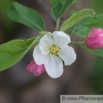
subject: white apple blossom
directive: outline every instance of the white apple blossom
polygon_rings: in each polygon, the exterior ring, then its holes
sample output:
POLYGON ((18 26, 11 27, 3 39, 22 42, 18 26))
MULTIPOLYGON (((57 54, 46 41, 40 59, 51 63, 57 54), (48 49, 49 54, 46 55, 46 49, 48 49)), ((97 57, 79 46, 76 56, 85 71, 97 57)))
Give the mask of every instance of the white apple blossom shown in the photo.
POLYGON ((49 76, 53 78, 57 78, 61 76, 63 73, 63 60, 66 66, 67 65, 71 65, 76 59, 76 54, 73 48, 69 46, 68 47, 68 43, 72 42, 71 41, 69 36, 65 33, 61 31, 54 31, 53 33, 53 37, 51 37, 46 34, 41 38, 39 43, 34 49, 33 53, 33 57, 35 61, 38 65, 44 64, 46 71, 49 76))

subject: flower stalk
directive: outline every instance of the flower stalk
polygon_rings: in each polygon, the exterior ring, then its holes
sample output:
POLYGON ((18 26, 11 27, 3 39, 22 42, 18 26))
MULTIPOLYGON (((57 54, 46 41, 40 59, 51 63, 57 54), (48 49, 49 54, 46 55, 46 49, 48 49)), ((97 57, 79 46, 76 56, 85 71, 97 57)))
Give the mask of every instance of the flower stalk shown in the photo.
POLYGON ((60 30, 59 29, 59 27, 60 19, 57 19, 56 26, 56 31, 60 30))
POLYGON ((72 42, 68 44, 72 45, 86 45, 85 41, 81 42, 72 42))

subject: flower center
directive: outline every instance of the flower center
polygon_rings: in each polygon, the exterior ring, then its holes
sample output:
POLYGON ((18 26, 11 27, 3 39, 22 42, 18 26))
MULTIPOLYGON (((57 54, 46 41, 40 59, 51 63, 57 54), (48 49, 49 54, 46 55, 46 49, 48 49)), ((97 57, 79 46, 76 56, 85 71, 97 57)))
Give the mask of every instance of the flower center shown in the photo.
POLYGON ((49 52, 50 51, 49 55, 53 57, 54 57, 54 55, 60 56, 59 55, 59 53, 61 49, 58 47, 57 47, 55 43, 54 43, 50 45, 50 49, 49 50, 47 46, 46 48, 47 48, 46 52, 49 52))

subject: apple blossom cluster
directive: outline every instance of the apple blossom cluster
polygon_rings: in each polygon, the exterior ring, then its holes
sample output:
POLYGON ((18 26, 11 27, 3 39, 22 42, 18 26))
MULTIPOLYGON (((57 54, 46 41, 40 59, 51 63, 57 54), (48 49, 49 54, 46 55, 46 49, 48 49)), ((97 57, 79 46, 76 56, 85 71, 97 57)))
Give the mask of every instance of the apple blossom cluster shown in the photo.
POLYGON ((101 14, 97 16, 94 10, 87 8, 85 8, 81 10, 71 10, 66 20, 62 23, 60 18, 61 18, 69 7, 75 2, 80 1, 78 0, 50 0, 52 12, 55 18, 55 31, 52 33, 46 30, 45 27, 45 23, 42 17, 37 11, 30 8, 24 6, 17 2, 12 2, 8 7, 7 13, 10 19, 15 22, 21 23, 29 27, 38 31, 39 31, 39 36, 27 39, 20 39, 12 40, 8 42, 1 45, 0 46, 0 71, 7 70, 5 69, 9 68, 14 65, 22 59, 24 55, 25 55, 32 50, 33 50, 33 60, 27 67, 27 71, 28 73, 32 73, 36 76, 46 73, 52 78, 59 78, 63 73, 65 65, 66 66, 68 66, 75 62, 77 56, 74 50, 71 46, 72 45, 78 45, 84 49, 91 52, 99 56, 103 57, 103 49, 99 49, 103 47, 103 30, 100 28, 103 28, 101 24, 102 24, 102 20, 103 14, 101 14), (84 37, 85 38, 78 42, 71 42, 71 37, 74 33, 80 37, 84 37), (89 36, 85 35, 85 32, 91 29, 90 25, 94 25, 99 28, 98 29, 94 28, 90 31, 89 36), (96 50, 91 50, 91 49, 95 49, 96 50), (59 8, 60 10, 57 9, 59 8), (83 28, 82 30, 80 29, 83 28))
MULTIPOLYGON (((43 65, 44 65, 46 71, 49 76, 53 78, 57 78, 61 76, 63 73, 63 60, 66 66, 67 65, 71 65, 76 59, 76 54, 73 48, 67 45, 71 42, 71 41, 69 36, 65 33, 61 31, 54 31, 51 38, 49 35, 45 34, 40 40, 39 44, 34 48, 33 55, 34 60, 36 64, 40 66, 43 65)), ((36 70, 37 70, 35 66, 35 65, 30 63, 28 68, 26 69, 30 71, 35 75, 36 70), (33 70, 32 66, 33 68, 34 66, 34 71, 31 70, 33 70)), ((41 70, 40 73, 38 74, 41 74, 41 70)))
MULTIPOLYGON (((51 37, 50 35, 46 34, 40 39, 39 44, 38 43, 34 49, 33 54, 33 56, 34 60, 28 65, 27 70, 28 73, 32 72, 35 76, 38 76, 46 72, 47 72, 48 75, 53 78, 57 78, 61 76, 62 75, 64 70, 63 67, 63 61, 65 65, 70 65, 75 62, 76 58, 76 54, 74 50, 71 46, 69 46, 67 45, 71 42, 70 37, 70 36, 65 33, 61 31, 54 31, 51 37)), ((98 49, 102 47, 103 47, 103 30, 100 28, 96 29, 94 28, 93 27, 91 31, 88 36, 88 38, 83 42, 85 42, 87 47, 91 49, 98 49)))

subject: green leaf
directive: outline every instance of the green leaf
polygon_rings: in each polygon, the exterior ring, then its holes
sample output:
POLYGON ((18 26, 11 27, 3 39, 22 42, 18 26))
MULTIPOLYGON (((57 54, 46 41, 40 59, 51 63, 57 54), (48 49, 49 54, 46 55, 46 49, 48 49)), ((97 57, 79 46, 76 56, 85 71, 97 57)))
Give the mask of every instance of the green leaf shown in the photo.
POLYGON ((90 9, 83 9, 79 11, 75 14, 66 20, 63 24, 60 30, 63 31, 65 31, 70 28, 77 24, 84 19, 88 17, 93 15, 94 14, 95 14, 94 10, 90 9))
POLYGON ((12 4, 8 7, 8 11, 7 11, 9 18, 13 21, 21 23, 26 25, 30 27, 39 31, 44 31, 45 30, 45 26, 44 22, 42 18, 38 12, 34 10, 24 6, 16 2, 15 2, 11 3, 12 4))
POLYGON ((44 34, 41 35, 37 37, 36 37, 35 41, 34 38, 30 39, 27 40, 27 45, 29 45, 28 49, 32 49, 33 48, 38 44, 40 40, 44 35, 44 34), (32 42, 32 43, 31 44, 31 42, 32 42))
POLYGON ((92 49, 92 50, 83 45, 78 45, 88 51, 90 51, 92 53, 101 57, 103 57, 103 48, 97 49, 92 49))
POLYGON ((36 38, 32 38, 25 41, 26 40, 19 40, 21 39, 15 40, 13 40, 1 45, 0 46, 0 71, 2 71, 12 66, 21 60, 24 55, 31 49, 35 47, 38 43, 40 39, 43 35, 41 35, 36 38))
POLYGON ((50 0, 53 7, 52 10, 53 13, 56 18, 57 19, 61 17, 64 13, 70 6, 72 4, 75 2, 80 1, 78 0, 50 0))
POLYGON ((15 29, 15 25, 9 18, 7 14, 7 10, 8 6, 13 0, 5 0, 7 1, 3 0, 0 0, 0 23, 1 21, 3 26, 2 27, 3 32, 8 34, 11 33, 9 34, 13 33, 13 29, 15 29))
POLYGON ((52 6, 56 5, 60 0, 50 0, 52 6))
POLYGON ((76 33, 78 36, 85 37, 86 31, 88 35, 90 31, 91 31, 92 27, 97 28, 102 28, 103 30, 103 14, 98 14, 100 15, 95 15, 87 18, 83 20, 79 23, 73 27, 69 29, 69 35, 73 35, 71 34, 76 33))
POLYGON ((72 16, 78 12, 75 10, 71 10, 67 18, 67 19, 71 17, 72 16))

